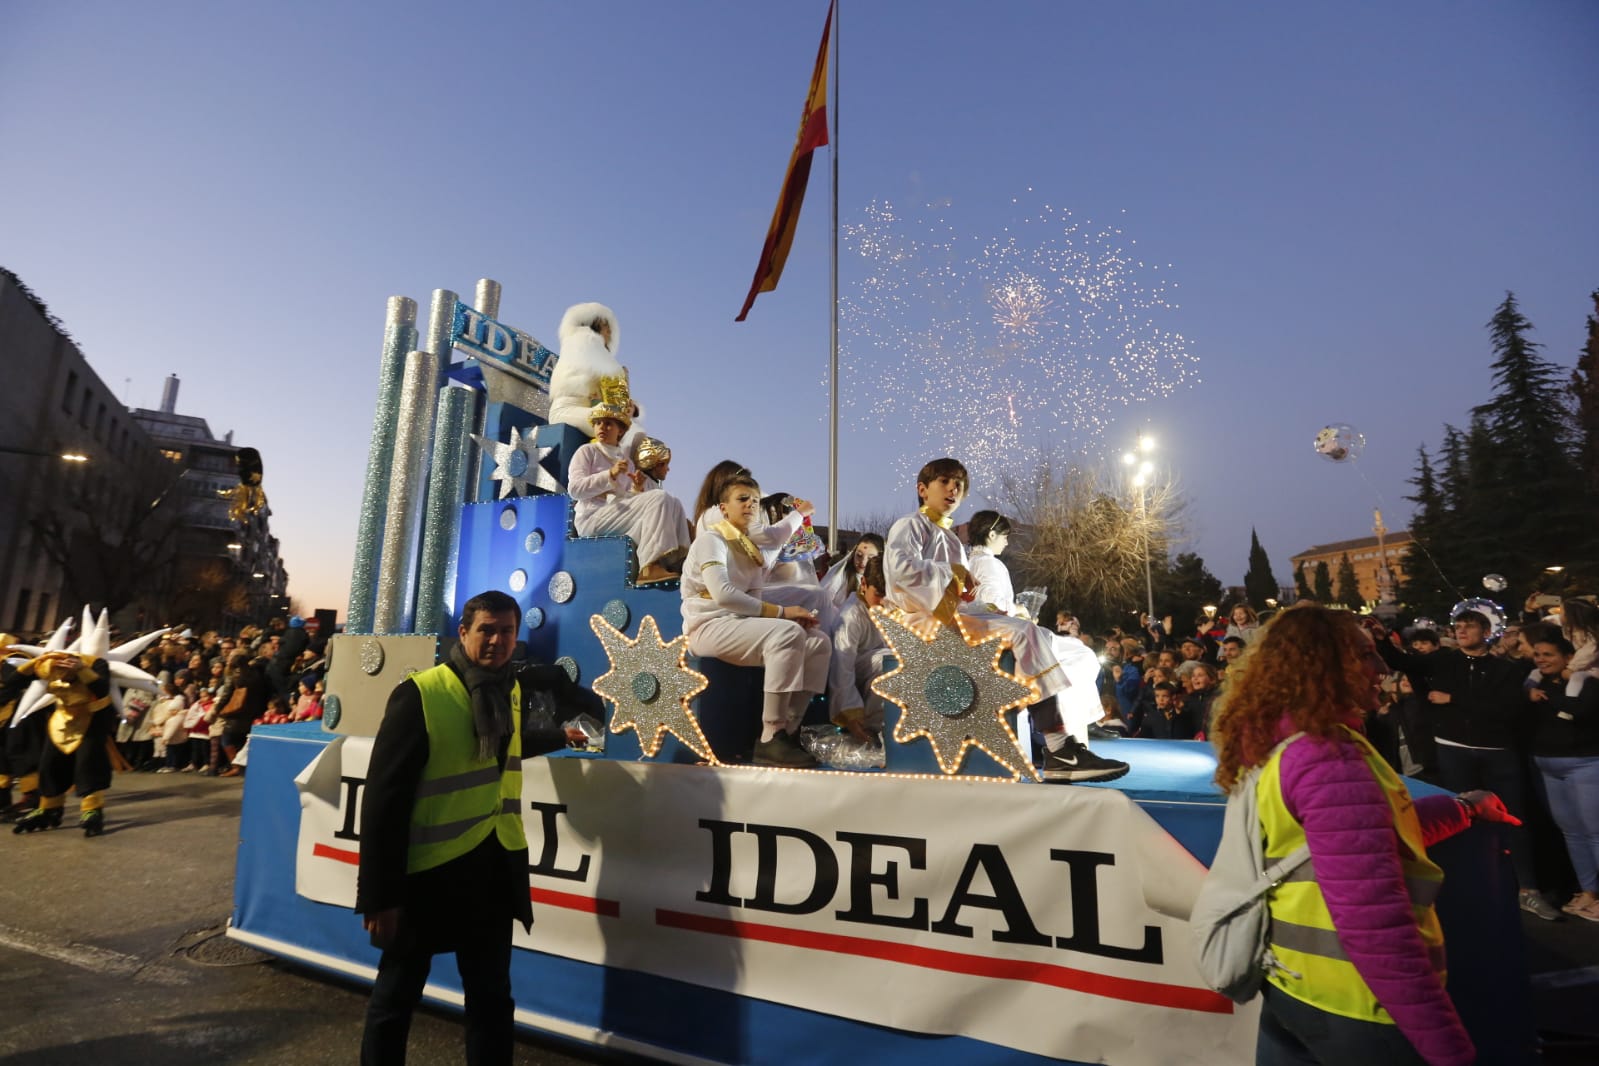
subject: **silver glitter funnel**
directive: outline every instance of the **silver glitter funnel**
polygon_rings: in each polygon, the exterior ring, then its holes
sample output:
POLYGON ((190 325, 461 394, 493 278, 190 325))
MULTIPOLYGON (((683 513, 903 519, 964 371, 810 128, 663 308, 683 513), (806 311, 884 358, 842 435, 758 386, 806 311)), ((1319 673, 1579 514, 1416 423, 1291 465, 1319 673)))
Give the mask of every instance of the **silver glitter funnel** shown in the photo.
POLYGON ((378 634, 402 634, 411 632, 414 614, 415 577, 421 521, 431 445, 439 360, 429 351, 412 351, 406 359, 388 492, 388 517, 383 533, 383 546, 378 578, 373 631, 378 634))
POLYGON ((468 424, 475 394, 467 388, 449 387, 439 393, 434 433, 433 457, 423 520, 423 535, 415 617, 415 631, 444 633, 448 615, 452 612, 456 579, 461 507, 464 495, 468 452, 468 424))
POLYGON ((374 605, 388 500, 389 474, 392 463, 406 353, 416 347, 417 302, 405 296, 393 296, 388 299, 384 342, 381 355, 379 384, 368 461, 363 486, 351 580, 351 591, 346 617, 346 631, 353 634, 372 633, 374 605))

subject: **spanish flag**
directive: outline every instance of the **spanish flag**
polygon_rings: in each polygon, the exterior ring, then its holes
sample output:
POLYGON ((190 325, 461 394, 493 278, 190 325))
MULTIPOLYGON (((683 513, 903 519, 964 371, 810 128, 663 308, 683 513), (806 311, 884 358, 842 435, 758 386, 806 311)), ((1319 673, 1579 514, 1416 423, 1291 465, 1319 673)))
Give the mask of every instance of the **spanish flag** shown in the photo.
POLYGON ((744 321, 758 294, 775 290, 792 245, 807 184, 814 150, 829 143, 826 106, 829 40, 833 10, 830 3, 828 16, 800 122, 797 140, 788 165, 780 195, 750 289, 736 321, 744 321))

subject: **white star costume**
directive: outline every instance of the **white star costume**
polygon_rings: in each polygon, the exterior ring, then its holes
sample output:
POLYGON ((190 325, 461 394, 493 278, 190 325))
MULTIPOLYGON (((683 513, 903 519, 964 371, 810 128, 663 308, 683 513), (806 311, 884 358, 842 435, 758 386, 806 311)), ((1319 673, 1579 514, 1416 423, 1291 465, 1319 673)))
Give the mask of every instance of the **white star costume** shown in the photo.
POLYGON ((697 535, 686 558, 681 583, 683 627, 692 654, 716 658, 736 665, 765 667, 763 690, 769 694, 797 694, 790 704, 785 729, 797 722, 812 694, 825 691, 831 656, 831 644, 821 631, 780 617, 780 607, 766 598, 764 563, 750 555, 760 550, 728 538, 728 522, 697 535))
POLYGON ((687 524, 682 505, 674 495, 664 491, 634 492, 631 479, 625 474, 612 478, 609 471, 613 464, 627 457, 624 448, 594 441, 578 449, 573 456, 568 473, 568 493, 574 501, 574 525, 579 536, 590 537, 625 534, 634 539, 639 562, 644 565, 656 562, 672 551, 687 546, 687 524))
MULTIPOLYGON (((1058 698, 1058 707, 1068 732, 1086 745, 1088 739, 1087 726, 1102 716, 1097 687, 1100 666, 1097 656, 1079 639, 1066 635, 1052 633, 1034 626, 1048 642, 1070 685, 1058 698)), ((1026 621, 1023 612, 1016 606, 1013 585, 1007 566, 986 547, 975 547, 970 552, 968 570, 976 586, 976 601, 960 606, 961 613, 968 616, 986 611, 997 612, 1026 621)))
MULTIPOLYGON (((887 602, 907 613, 913 626, 924 627, 932 623, 953 577, 955 565, 967 566, 965 547, 951 530, 940 526, 919 510, 896 521, 885 542, 884 569, 887 602)), ((1071 684, 1051 648, 1048 634, 1031 623, 1001 614, 974 603, 962 610, 972 636, 981 639, 997 632, 1010 640, 1018 675, 1036 681, 1043 698, 1064 692, 1071 684)))

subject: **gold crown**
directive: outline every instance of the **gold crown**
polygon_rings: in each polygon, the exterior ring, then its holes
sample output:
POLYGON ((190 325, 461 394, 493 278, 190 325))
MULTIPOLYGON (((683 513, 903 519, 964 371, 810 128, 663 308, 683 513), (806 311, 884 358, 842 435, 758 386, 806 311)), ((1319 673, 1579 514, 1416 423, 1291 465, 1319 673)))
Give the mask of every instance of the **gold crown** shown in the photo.
POLYGON ((672 454, 671 450, 664 442, 646 435, 640 435, 633 445, 633 462, 640 470, 651 471, 658 466, 670 461, 672 454))
POLYGON ((626 428, 631 427, 633 406, 626 372, 619 376, 604 376, 598 380, 598 398, 591 407, 589 418, 591 426, 602 419, 613 419, 619 422, 626 428))

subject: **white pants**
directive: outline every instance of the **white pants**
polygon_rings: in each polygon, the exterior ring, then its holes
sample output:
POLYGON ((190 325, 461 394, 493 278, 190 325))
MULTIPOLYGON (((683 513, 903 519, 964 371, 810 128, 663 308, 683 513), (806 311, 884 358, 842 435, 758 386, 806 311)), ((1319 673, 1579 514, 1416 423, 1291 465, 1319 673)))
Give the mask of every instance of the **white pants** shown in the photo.
POLYGON ((763 690, 768 693, 825 692, 831 657, 831 642, 816 626, 808 629, 796 622, 777 618, 737 617, 719 617, 702 622, 688 637, 688 648, 694 655, 716 658, 735 665, 765 667, 763 690))
POLYGON ((640 566, 655 563, 671 551, 688 546, 686 521, 681 503, 676 497, 666 491, 652 491, 639 494, 612 498, 600 506, 576 516, 575 525, 579 537, 592 537, 625 534, 634 540, 640 566))
POLYGON ((1100 666, 1097 656, 1081 640, 1067 635, 1049 634, 1055 655, 1070 684, 1069 688, 1058 696, 1057 706, 1067 733, 1086 744, 1088 740, 1088 725, 1099 720, 1104 712, 1099 699, 1098 682, 1100 666))
MULTIPOLYGON (((1034 680, 1039 686, 1041 699, 1067 690, 1073 684, 1061 667, 1052 647, 1051 634, 1029 621, 995 613, 960 613, 960 619, 974 639, 997 635, 1008 639, 1016 661, 1015 672, 1023 678, 1034 680)), ((925 626, 931 619, 930 615, 913 614, 909 616, 917 626, 925 626)))

